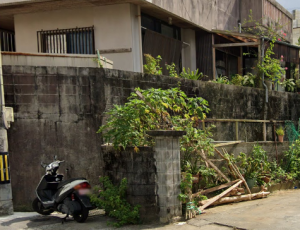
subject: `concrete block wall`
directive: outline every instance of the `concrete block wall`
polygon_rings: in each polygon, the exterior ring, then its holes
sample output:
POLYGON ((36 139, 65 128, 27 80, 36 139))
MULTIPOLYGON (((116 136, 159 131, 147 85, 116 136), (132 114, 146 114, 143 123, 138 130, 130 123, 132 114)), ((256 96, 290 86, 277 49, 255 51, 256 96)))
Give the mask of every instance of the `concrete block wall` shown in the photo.
MULTIPOLYGON (((264 90, 252 88, 181 79, 164 76, 155 76, 125 71, 94 68, 14 66, 4 66, 3 70, 5 90, 6 105, 14 108, 15 120, 8 132, 11 166, 11 172, 14 202, 16 210, 30 209, 32 200, 35 196, 34 190, 45 170, 40 165, 40 161, 49 162, 56 156, 67 161, 61 167, 60 171, 64 173, 66 177, 86 177, 94 184, 98 183, 98 177, 104 173, 103 166, 102 138, 96 132, 106 117, 105 112, 115 104, 124 104, 130 94, 137 87, 144 89, 153 87, 165 89, 178 86, 190 96, 200 96, 208 100, 211 111, 207 117, 212 118, 264 119, 264 113, 267 119, 282 120, 298 120, 300 115, 300 95, 291 93, 271 91, 269 95, 269 104, 264 103, 265 94, 264 90), (69 173, 64 172, 68 167, 69 173)), ((262 125, 253 123, 240 123, 240 139, 250 142, 263 141, 262 125)), ((215 123, 214 139, 218 141, 230 141, 235 140, 235 123, 215 123)), ((267 141, 273 141, 273 125, 267 125, 267 141)))
POLYGON ((105 175, 109 176, 115 184, 119 184, 123 178, 127 178, 128 184, 128 191, 127 189, 128 201, 133 205, 141 205, 140 212, 141 218, 145 221, 159 220, 159 208, 157 204, 158 199, 157 195, 157 172, 155 164, 154 152, 153 148, 147 147, 140 147, 138 153, 135 152, 133 148, 127 148, 126 151, 116 151, 113 147, 103 146, 102 147, 105 175))

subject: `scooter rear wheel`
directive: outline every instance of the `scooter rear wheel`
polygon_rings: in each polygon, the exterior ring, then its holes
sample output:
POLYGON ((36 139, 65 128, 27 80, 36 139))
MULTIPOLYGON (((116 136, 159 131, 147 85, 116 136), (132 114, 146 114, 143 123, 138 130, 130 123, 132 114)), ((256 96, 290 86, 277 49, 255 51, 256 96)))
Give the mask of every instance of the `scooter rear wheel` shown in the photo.
POLYGON ((89 210, 81 204, 81 212, 77 214, 74 214, 73 216, 75 220, 76 221, 80 223, 81 223, 85 222, 88 217, 89 213, 89 210))
POLYGON ((32 206, 33 210, 42 215, 49 215, 54 212, 53 210, 45 209, 42 204, 40 200, 37 198, 35 198, 32 204, 32 206))

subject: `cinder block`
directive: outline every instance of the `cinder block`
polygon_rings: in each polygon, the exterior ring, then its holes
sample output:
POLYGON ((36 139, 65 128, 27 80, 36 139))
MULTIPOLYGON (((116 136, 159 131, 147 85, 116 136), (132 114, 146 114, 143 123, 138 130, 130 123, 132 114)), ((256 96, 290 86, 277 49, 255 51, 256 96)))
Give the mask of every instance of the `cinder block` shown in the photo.
POLYGON ((37 86, 37 94, 42 95, 50 95, 48 94, 57 95, 58 93, 58 85, 56 84, 41 84, 37 86))
POLYGON ((46 69, 46 74, 49 75, 57 75, 57 67, 55 66, 47 66, 46 69))
POLYGON ((10 65, 3 65, 2 68, 3 75, 6 74, 11 74, 12 72, 12 66, 10 65))
POLYGON ((14 86, 15 92, 16 94, 29 95, 34 95, 36 90, 36 86, 34 85, 16 85, 14 86))
POLYGON ((45 66, 37 66, 35 70, 35 72, 37 76, 42 75, 46 75, 47 73, 47 67, 45 66))
POLYGON ((19 104, 30 104, 35 102, 36 100, 36 96, 34 95, 16 95, 16 103, 19 104))
POLYGON ((69 76, 77 76, 77 68, 75 67, 57 67, 57 73, 58 75, 69 76))
POLYGON ((3 79, 4 85, 9 85, 14 84, 13 79, 13 75, 7 74, 3 74, 3 79))
POLYGON ((14 79, 14 84, 28 84, 32 85, 36 83, 35 80, 35 75, 31 74, 15 74, 13 75, 14 79))
POLYGON ((54 104, 58 104, 59 102, 59 96, 57 95, 38 95, 38 103, 54 104))
POLYGON ((37 84, 40 85, 44 86, 45 85, 56 85, 58 84, 58 80, 56 75, 40 75, 36 77, 37 79, 37 84))

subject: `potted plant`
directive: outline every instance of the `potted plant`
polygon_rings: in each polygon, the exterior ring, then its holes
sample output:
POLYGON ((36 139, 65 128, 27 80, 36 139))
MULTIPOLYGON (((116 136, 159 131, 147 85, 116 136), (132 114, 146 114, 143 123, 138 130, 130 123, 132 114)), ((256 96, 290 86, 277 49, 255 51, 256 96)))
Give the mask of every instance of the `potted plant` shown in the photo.
POLYGON ((276 129, 276 133, 278 136, 278 141, 282 143, 283 143, 284 135, 284 129, 282 127, 278 127, 280 128, 276 129))
POLYGON ((267 157, 266 153, 262 147, 258 145, 255 145, 249 157, 247 157, 245 153, 240 153, 240 154, 237 159, 240 164, 240 167, 243 173, 249 188, 251 188, 256 184, 259 179, 262 179, 262 176, 267 173, 270 169, 270 165, 268 161, 268 157, 267 157))

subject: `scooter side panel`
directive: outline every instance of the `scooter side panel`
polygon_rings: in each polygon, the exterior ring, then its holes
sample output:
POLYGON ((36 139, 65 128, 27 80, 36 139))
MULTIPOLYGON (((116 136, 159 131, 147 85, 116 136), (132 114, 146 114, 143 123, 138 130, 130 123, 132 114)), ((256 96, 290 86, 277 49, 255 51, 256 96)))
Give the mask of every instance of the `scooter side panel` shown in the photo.
POLYGON ((58 190, 56 194, 57 195, 55 201, 57 203, 59 203, 63 201, 68 195, 74 191, 74 188, 75 186, 85 182, 89 182, 86 180, 76 180, 72 182, 68 184, 67 184, 58 190))

